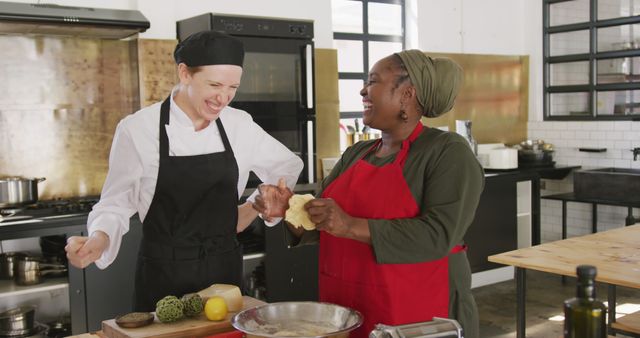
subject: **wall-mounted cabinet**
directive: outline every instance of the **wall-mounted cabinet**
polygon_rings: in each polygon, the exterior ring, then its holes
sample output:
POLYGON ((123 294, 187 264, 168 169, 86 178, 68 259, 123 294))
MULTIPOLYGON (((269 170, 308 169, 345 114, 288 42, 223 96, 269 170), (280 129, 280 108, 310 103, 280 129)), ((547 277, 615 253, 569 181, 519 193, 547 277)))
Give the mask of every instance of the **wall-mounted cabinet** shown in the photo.
POLYGON ((545 120, 627 120, 640 117, 640 0, 543 0, 544 48, 544 98, 545 120))

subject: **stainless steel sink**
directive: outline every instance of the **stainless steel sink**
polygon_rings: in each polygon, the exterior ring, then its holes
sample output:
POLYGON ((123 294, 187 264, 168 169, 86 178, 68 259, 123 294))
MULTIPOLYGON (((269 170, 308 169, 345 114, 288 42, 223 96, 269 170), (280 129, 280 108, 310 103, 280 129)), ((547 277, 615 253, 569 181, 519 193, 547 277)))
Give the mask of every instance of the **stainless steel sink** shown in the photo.
POLYGON ((626 203, 640 203, 640 169, 620 168, 600 168, 602 169, 580 170, 574 172, 574 194, 579 198, 584 198, 614 201, 626 203))

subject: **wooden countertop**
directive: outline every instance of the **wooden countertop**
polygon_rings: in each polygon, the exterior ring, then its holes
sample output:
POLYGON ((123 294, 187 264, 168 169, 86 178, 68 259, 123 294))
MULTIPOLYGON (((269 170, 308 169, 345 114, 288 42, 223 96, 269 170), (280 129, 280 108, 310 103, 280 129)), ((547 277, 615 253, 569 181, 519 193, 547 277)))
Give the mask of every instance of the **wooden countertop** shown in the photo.
POLYGON ((583 236, 575 237, 494 255, 488 257, 488 261, 502 264, 569 276, 575 276, 577 266, 583 264, 595 265, 597 269, 596 281, 634 288, 640 288, 640 224, 583 236))
MULTIPOLYGON (((156 319, 154 323, 148 326, 134 329, 129 329, 121 328, 115 324, 114 318, 103 321, 101 331, 72 336, 76 338, 136 338, 159 337, 171 338, 188 337, 206 337, 218 335, 227 337, 226 333, 234 330, 230 323, 231 317, 237 313, 231 311, 223 321, 208 321, 203 314, 196 317, 185 318, 173 323, 161 323, 156 319)), ((243 310, 266 304, 266 303, 257 299, 243 295, 243 310)))

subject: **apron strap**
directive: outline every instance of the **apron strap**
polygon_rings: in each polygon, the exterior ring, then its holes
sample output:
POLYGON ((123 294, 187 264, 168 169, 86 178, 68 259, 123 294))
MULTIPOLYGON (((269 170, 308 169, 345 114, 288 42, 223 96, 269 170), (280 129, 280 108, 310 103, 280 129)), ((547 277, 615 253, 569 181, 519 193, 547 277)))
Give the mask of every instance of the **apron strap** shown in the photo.
MULTIPOLYGON (((394 161, 394 164, 399 164, 403 167, 407 156, 410 144, 420 135, 420 133, 424 128, 421 122, 419 122, 414 129, 407 139, 404 140, 401 146, 401 150, 394 161)), ((383 139, 378 139, 363 155, 361 158, 365 158, 367 156, 378 147, 381 143, 383 139)))
POLYGON ((219 116, 216 120, 216 124, 220 133, 221 138, 226 152, 230 152, 232 149, 225 130, 221 121, 220 117, 219 116))
POLYGON ((169 122, 170 103, 171 93, 163 102, 161 106, 159 124, 159 145, 160 161, 164 161, 169 155, 169 143, 167 134, 166 130, 166 126, 169 122))
POLYGON ((404 167, 410 146, 420 134, 424 127, 421 122, 418 122, 416 126, 412 132, 407 139, 402 142, 401 149, 393 163, 398 165, 404 167))
POLYGON ((466 252, 467 250, 467 245, 457 245, 453 247, 453 248, 450 252, 450 254, 454 254, 462 252, 466 252))
MULTIPOLYGON (((161 106, 159 124, 160 130, 161 132, 159 136, 160 146, 160 158, 167 157, 169 156, 169 145, 168 138, 165 125, 169 124, 170 102, 170 94, 163 102, 161 106)), ((230 151, 231 147, 225 130, 221 122, 221 118, 217 118, 216 123, 220 133, 222 141, 226 151, 230 151)))

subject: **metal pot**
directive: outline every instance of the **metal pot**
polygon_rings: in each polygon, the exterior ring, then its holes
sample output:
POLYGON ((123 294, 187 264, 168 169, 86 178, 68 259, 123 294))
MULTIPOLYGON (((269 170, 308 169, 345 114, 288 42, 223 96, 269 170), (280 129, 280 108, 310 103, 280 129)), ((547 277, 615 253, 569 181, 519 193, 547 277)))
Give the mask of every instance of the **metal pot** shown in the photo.
POLYGON ((5 208, 18 207, 36 203, 38 199, 38 194, 37 183, 44 181, 46 178, 32 178, 10 177, 0 179, 0 208, 5 208))
POLYGON ((530 150, 537 151, 542 149, 542 146, 546 143, 542 140, 536 140, 528 139, 519 143, 522 150, 530 150))
POLYGON ((48 264, 42 263, 40 257, 31 257, 27 256, 17 261, 17 263, 14 268, 14 275, 15 283, 19 285, 32 285, 41 283, 43 281, 41 277, 48 274, 57 277, 63 275, 68 271, 64 265, 56 264, 48 264), (44 267, 53 268, 50 270, 43 270, 44 267))
POLYGON ((7 333, 27 331, 33 329, 34 325, 35 307, 31 306, 23 306, 15 308, 0 313, 0 332, 3 336, 7 333))
POLYGON ((14 270, 18 260, 26 257, 26 254, 22 252, 8 252, 0 254, 0 279, 13 279, 14 275, 14 270))
POLYGON ((553 151, 535 150, 524 150, 522 149, 518 151, 518 159, 519 163, 548 163, 552 162, 553 158, 553 151))

